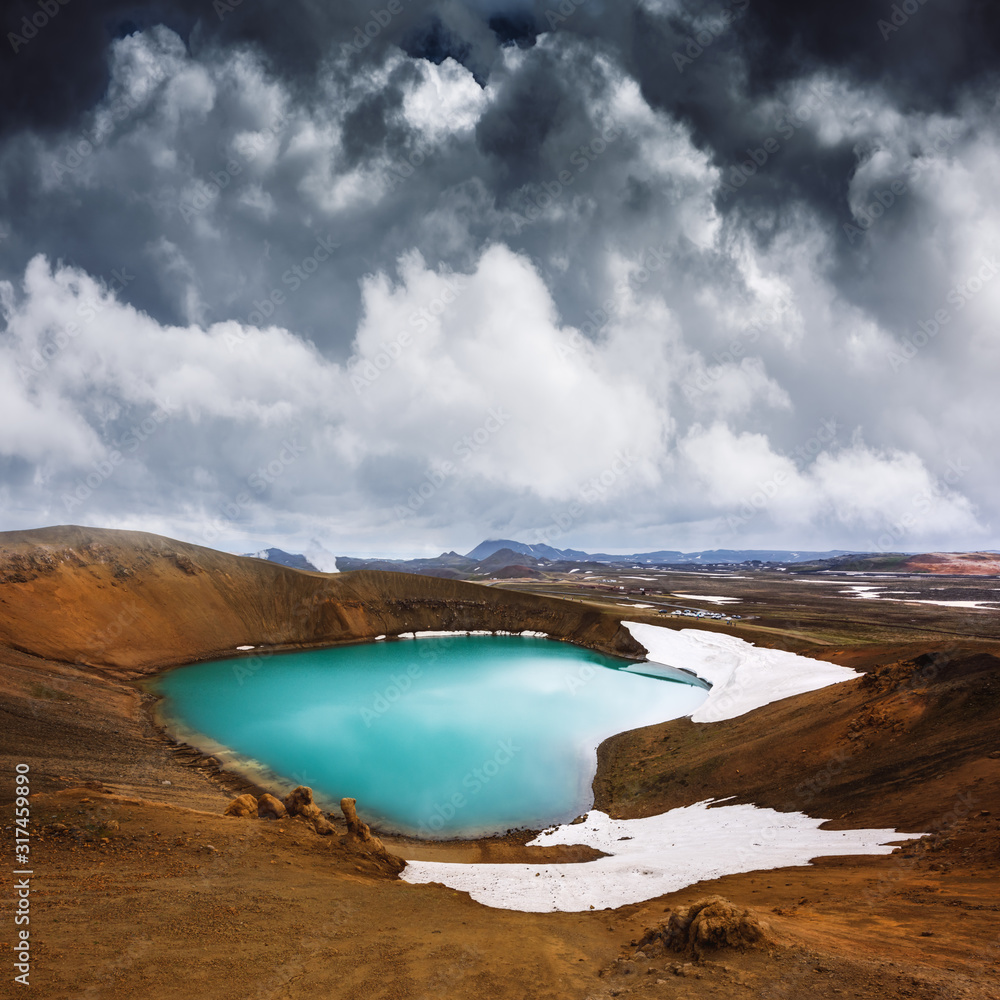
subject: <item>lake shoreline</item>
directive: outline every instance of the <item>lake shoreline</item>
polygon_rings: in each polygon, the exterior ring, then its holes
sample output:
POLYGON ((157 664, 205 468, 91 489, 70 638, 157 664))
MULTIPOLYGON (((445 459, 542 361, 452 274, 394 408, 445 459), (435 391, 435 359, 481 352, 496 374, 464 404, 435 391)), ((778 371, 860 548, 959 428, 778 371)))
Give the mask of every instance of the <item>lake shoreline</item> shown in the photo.
MULTIPOLYGON (((178 667, 138 682, 147 695, 150 720, 169 741, 186 746, 193 762, 210 759, 234 790, 256 788, 282 798, 300 783, 285 774, 309 774, 316 804, 338 819, 341 795, 357 798, 359 813, 377 835, 412 844, 450 842, 462 844, 523 834, 568 822, 592 808, 598 744, 618 732, 688 712, 701 702, 709 685, 688 672, 667 670, 667 677, 632 669, 636 660, 607 656, 569 642, 554 644, 536 632, 430 633, 394 642, 354 644, 362 658, 341 656, 342 646, 314 649, 309 659, 285 660, 281 672, 254 675, 254 688, 241 673, 232 678, 227 670, 240 671, 241 656, 187 666, 186 677, 178 667), (350 780, 337 780, 338 794, 325 794, 322 773, 339 774, 343 754, 332 747, 350 746, 374 776, 386 771, 372 755, 387 738, 395 743, 411 724, 423 729, 423 711, 436 712, 454 700, 448 739, 473 740, 466 750, 469 771, 463 783, 436 786, 433 770, 394 778, 408 794, 423 781, 432 792, 407 825, 403 800, 400 822, 380 818, 377 802, 364 788, 373 778, 363 773, 350 780), (235 729, 246 730, 255 703, 268 704, 269 732, 285 711, 298 720, 303 698, 314 714, 319 705, 331 705, 330 724, 336 731, 335 743, 326 751, 315 735, 298 751, 298 764, 288 765, 289 742, 281 740, 286 772, 264 761, 269 753, 233 738, 235 729), (406 663, 415 674, 414 688, 381 706, 393 719, 371 718, 362 727, 350 706, 360 706, 376 687, 402 675, 406 663), (494 737, 505 737, 516 753, 500 761, 505 791, 485 777, 471 782, 472 767, 496 748, 486 735, 492 727, 494 737), (449 829, 450 822, 426 811, 450 788, 462 790, 458 822, 468 809, 464 829, 449 829), (495 809, 510 810, 512 781, 519 782, 523 771, 533 794, 516 807, 523 814, 491 826, 488 817, 495 809), (517 707, 509 728, 500 721, 497 684, 513 707, 535 703, 527 715, 517 707), (557 787, 538 800, 540 775, 557 787), (563 810, 530 811, 567 797, 563 810), (212 716, 232 720, 207 735, 212 716), (536 716, 560 721, 558 729, 530 721, 536 716), (228 707, 204 715, 206 703, 228 707), (429 685, 432 701, 425 705, 421 689, 429 685), (488 713, 477 724, 474 712, 488 713), (475 690, 486 683, 482 698, 475 690), (304 760, 301 753, 321 755, 304 760), (193 706, 202 714, 191 718, 193 706), (288 703, 286 692, 297 692, 288 703)), ((442 747, 441 760, 455 761, 442 747)), ((378 786, 383 802, 390 792, 378 786)))

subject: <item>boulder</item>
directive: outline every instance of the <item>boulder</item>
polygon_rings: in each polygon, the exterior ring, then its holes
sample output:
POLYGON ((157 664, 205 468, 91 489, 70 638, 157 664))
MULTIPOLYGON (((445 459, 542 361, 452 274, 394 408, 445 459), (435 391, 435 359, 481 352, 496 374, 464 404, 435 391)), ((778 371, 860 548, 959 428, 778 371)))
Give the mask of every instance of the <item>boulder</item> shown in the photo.
POLYGON ((309 822, 317 833, 324 836, 330 835, 335 832, 335 828, 324 816, 319 806, 314 803, 312 790, 307 786, 298 786, 284 798, 284 805, 289 816, 299 816, 309 822))
POLYGON ((337 830, 331 822, 321 815, 315 817, 311 820, 313 828, 317 833, 323 836, 330 836, 337 830))
POLYGON ((384 850, 384 846, 379 838, 372 834, 368 825, 359 819, 356 809, 356 800, 352 798, 343 798, 340 804, 348 829, 348 838, 367 844, 371 844, 378 849, 384 850))
POLYGON ((280 820, 286 818, 287 814, 285 807, 281 800, 266 792, 258 801, 257 813, 260 818, 280 820))
POLYGON ((314 819, 322 816, 322 810, 314 803, 312 789, 307 786, 299 785, 282 800, 288 816, 301 816, 307 819, 314 819))
POLYGON ((377 860, 379 867, 397 874, 405 865, 405 861, 389 853, 380 839, 372 834, 368 825, 359 819, 356 809, 356 800, 352 798, 342 798, 340 805, 347 824, 348 832, 341 842, 354 851, 370 855, 377 860))
POLYGON ((258 803, 256 798, 250 794, 243 794, 229 802, 224 812, 225 816, 248 817, 253 817, 258 815, 258 803))
POLYGON ((648 958, 661 955, 668 950, 700 956, 704 951, 728 948, 742 950, 767 943, 768 937, 766 928, 751 911, 739 908, 729 901, 719 896, 713 896, 699 901, 688 907, 671 912, 667 922, 648 929, 637 946, 648 958))

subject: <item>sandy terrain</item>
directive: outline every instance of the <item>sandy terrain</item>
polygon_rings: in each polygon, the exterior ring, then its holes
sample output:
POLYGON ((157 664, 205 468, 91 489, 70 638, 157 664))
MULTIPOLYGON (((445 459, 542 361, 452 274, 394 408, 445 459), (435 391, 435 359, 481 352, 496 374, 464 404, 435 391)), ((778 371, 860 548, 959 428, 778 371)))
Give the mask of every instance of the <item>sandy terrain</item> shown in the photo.
POLYGON ((909 570, 938 574, 995 575, 1000 574, 1000 556, 996 553, 982 552, 980 553, 932 553, 915 556, 906 561, 905 568, 909 570))
MULTIPOLYGON (((307 996, 505 998, 678 997, 995 997, 1000 994, 1000 679, 999 642, 962 622, 963 636, 943 635, 942 609, 906 608, 894 639, 884 618, 857 630, 880 630, 878 643, 816 607, 782 630, 775 613, 744 625, 739 635, 863 670, 861 679, 791 698, 724 722, 699 725, 683 719, 614 737, 600 748, 595 804, 616 817, 637 817, 717 796, 831 818, 836 827, 888 827, 931 835, 888 856, 822 860, 811 866, 731 876, 610 912, 531 914, 485 908, 451 889, 403 884, 386 863, 337 833, 322 838, 302 821, 223 818, 225 804, 247 785, 193 750, 175 746, 151 721, 150 703, 135 681, 170 664, 223 655, 244 644, 292 647, 436 628, 534 629, 621 654, 640 654, 617 615, 591 603, 394 574, 311 575, 144 535, 71 529, 0 535, 0 759, 3 826, 11 825, 14 764, 30 764, 33 794, 32 995, 41 997, 276 998, 307 996), (768 927, 764 948, 636 957, 634 942, 673 910, 715 893, 754 911, 768 927)), ((524 848, 526 833, 486 842, 420 845, 386 838, 395 854, 439 860, 583 860, 587 850, 524 848)), ((0 948, 8 971, 13 960, 6 935, 0 948)), ((8 893, 2 920, 12 920, 8 893)))

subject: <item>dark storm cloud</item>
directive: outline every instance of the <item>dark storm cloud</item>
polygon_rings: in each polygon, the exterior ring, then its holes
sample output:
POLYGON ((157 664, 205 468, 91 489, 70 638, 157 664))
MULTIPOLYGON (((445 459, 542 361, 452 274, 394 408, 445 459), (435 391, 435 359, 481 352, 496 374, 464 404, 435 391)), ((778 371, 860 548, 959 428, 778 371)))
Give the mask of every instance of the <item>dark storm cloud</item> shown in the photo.
POLYGON ((452 58, 466 66, 470 61, 472 47, 467 41, 455 33, 436 15, 425 19, 401 38, 400 43, 403 50, 411 57, 425 59, 439 66, 446 58, 452 58))
POLYGON ((48 129, 65 127, 97 102, 107 88, 108 76, 106 61, 107 45, 117 36, 157 24, 165 24, 186 38, 199 17, 211 12, 210 4, 180 0, 142 5, 114 0, 83 2, 77 0, 14 0, 4 4, 0 19, 3 41, 0 62, 0 92, 4 95, 0 111, 0 134, 19 128, 48 129))
MULTIPOLYGON (((177 214, 187 195, 162 183, 134 147, 115 159, 112 174, 104 169, 82 204, 75 193, 88 166, 61 172, 57 186, 38 172, 37 141, 50 145, 57 163, 74 163, 74 149, 101 145, 101 153, 128 142, 149 115, 147 107, 129 107, 102 144, 93 144, 93 108, 108 95, 112 43, 130 32, 162 24, 178 34, 192 59, 210 64, 245 46, 284 90, 291 106, 324 114, 322 79, 370 72, 397 42, 447 40, 454 50, 424 53, 438 63, 449 53, 474 67, 483 83, 500 48, 497 33, 488 26, 493 7, 417 0, 331 4, 220 0, 179 0, 147 6, 116 2, 54 4, 50 15, 35 2, 20 1, 4 11, 3 26, 15 35, 0 64, 0 133, 19 137, 0 151, 0 213, 16 221, 0 244, 0 269, 12 276, 37 251, 103 276, 128 259, 138 272, 124 297, 168 322, 188 321, 191 296, 180 279, 188 273, 202 300, 198 320, 245 319, 307 253, 315 238, 328 235, 313 206, 302 206, 295 187, 303 180, 303 166, 289 163, 268 189, 274 204, 270 217, 256 219, 232 208, 244 190, 245 172, 217 193, 228 248, 224 256, 195 239, 193 231, 208 215, 177 214), (167 245, 172 264, 167 268, 155 248, 167 245)), ((407 245, 425 205, 416 195, 425 187, 432 198, 440 180, 431 166, 407 179, 405 199, 390 198, 367 212, 339 211, 336 238, 344 248, 337 270, 303 288, 295 306, 299 333, 343 344, 356 323, 357 281, 371 269, 389 264, 407 245), (330 300, 342 302, 331 319, 330 300)), ((342 168, 361 167, 382 176, 389 169, 411 170, 415 139, 400 113, 401 90, 414 79, 415 64, 397 66, 382 86, 349 109, 342 124, 342 168)), ((185 135, 183 153, 197 178, 212 188, 233 160, 220 143, 238 127, 254 127, 233 103, 185 135)), ((526 24, 514 8, 510 21, 497 25, 502 38, 526 24)))
MULTIPOLYGON (((943 490, 901 537, 973 537, 980 526, 971 496, 988 499, 994 476, 968 407, 928 424, 923 409, 945 412, 952 392, 981 401, 987 367, 974 361, 989 292, 984 291, 897 373, 886 358, 985 264, 991 213, 989 72, 996 20, 986 7, 918 1, 816 8, 743 0, 720 4, 375 0, 354 3, 182 0, 160 6, 71 0, 3 63, 5 139, 0 144, 0 280, 9 326, 0 342, 1 496, 7 509, 38 508, 54 521, 78 514, 64 497, 87 477, 103 480, 81 510, 165 529, 226 511, 228 530, 311 532, 317 524, 410 544, 424 528, 509 532, 564 522, 600 547, 618 530, 661 547, 675 524, 695 548, 716 542, 706 528, 780 473, 788 486, 743 529, 770 543, 784 530, 840 546, 902 521, 967 437, 981 450, 955 495, 943 490), (118 299, 62 345, 60 326, 88 308, 103 283, 118 299), (851 240, 842 228, 902 176, 872 229, 851 240), (570 504, 616 461, 627 468, 599 503, 570 504), (256 469, 278 461, 281 474, 248 506, 239 501, 256 469), (454 450, 500 407, 508 415, 469 457, 454 450), (156 426, 134 453, 118 443, 142 420, 156 426), (393 509, 426 492, 424 504, 400 517, 393 509), (126 457, 105 477, 110 447, 126 457)), ((36 1, 4 10, 5 30, 39 9, 36 1)))
POLYGON ((140 4, 123 0, 14 0, 4 5, 0 23, 4 36, 3 57, 0 61, 0 91, 4 96, 0 117, 0 133, 19 128, 61 128, 74 121, 100 98, 108 85, 107 48, 114 39, 160 24, 173 30, 195 49, 211 46, 251 45, 265 56, 270 66, 284 78, 307 85, 330 50, 349 43, 370 56, 427 18, 434 5, 422 0, 391 0, 392 14, 384 4, 365 2, 322 4, 301 0, 171 0, 140 4), (366 36, 364 26, 372 20, 372 10, 383 17, 366 36))
POLYGON ((737 27, 747 54, 752 89, 769 88, 814 67, 832 67, 860 82, 882 84, 902 107, 923 110, 949 108, 967 86, 996 75, 1000 61, 1000 8, 989 0, 878 0, 850 0, 835 4, 809 4, 786 0, 752 0, 752 14, 737 27))
POLYGON ((404 92, 402 84, 414 81, 414 71, 412 66, 406 65, 395 70, 381 90, 368 96, 357 104, 345 117, 343 124, 343 144, 347 165, 352 167, 387 149, 398 150, 405 148, 410 132, 399 124, 404 92))
POLYGON ((710 86, 718 54, 737 50, 747 70, 751 94, 760 94, 804 73, 828 66, 861 82, 883 84, 902 105, 927 109, 948 106, 968 84, 996 73, 1000 56, 1000 7, 986 0, 906 0, 899 4, 853 0, 835 5, 766 0, 713 4, 664 5, 667 13, 653 14, 641 4, 625 6, 585 2, 468 3, 393 0, 393 4, 324 4, 270 0, 178 0, 141 4, 110 0, 84 3, 77 0, 14 0, 4 6, 2 25, 6 39, 0 71, 4 128, 62 126, 95 102, 108 82, 105 53, 109 42, 125 33, 163 23, 194 44, 251 44, 263 51, 276 71, 288 78, 310 77, 333 45, 360 41, 372 52, 388 42, 401 42, 408 52, 438 62, 450 55, 482 75, 484 28, 501 44, 531 45, 541 30, 568 30, 620 39, 626 59, 646 86, 661 99, 698 119, 699 109, 724 105, 722 81, 710 86), (683 81, 672 54, 685 55, 688 39, 712 39, 683 81), (706 34, 699 21, 728 11, 732 19, 719 34, 706 34), (375 14, 378 30, 364 33, 375 14))
POLYGON ((549 140, 555 134, 571 130, 586 119, 582 90, 577 80, 567 79, 556 59, 545 53, 534 60, 520 73, 513 77, 477 125, 477 144, 483 153, 496 161, 500 168, 500 175, 515 187, 530 180, 543 179, 549 166, 547 159, 549 140))
POLYGON ((772 209, 799 197, 829 216, 844 220, 846 188, 859 158, 853 142, 827 144, 801 125, 833 98, 831 92, 814 91, 794 103, 779 104, 790 83, 820 75, 884 91, 901 110, 947 111, 977 83, 996 78, 1000 64, 1000 7, 975 0, 952 0, 948 3, 873 4, 868 0, 836 5, 737 0, 727 4, 686 4, 656 12, 638 4, 620 19, 610 12, 597 23, 582 13, 563 28, 613 40, 624 66, 637 77, 649 102, 692 126, 694 139, 725 172, 736 169, 769 138, 780 147, 752 177, 741 177, 740 198, 719 198, 721 211, 772 209))

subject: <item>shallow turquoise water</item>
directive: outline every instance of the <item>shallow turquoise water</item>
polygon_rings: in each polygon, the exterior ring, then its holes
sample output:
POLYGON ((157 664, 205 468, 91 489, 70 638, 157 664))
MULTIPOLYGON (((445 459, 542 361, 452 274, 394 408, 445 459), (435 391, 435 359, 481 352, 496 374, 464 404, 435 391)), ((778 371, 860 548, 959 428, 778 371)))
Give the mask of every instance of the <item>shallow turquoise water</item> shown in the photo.
POLYGON ((166 715, 263 764, 290 781, 312 786, 318 799, 334 803, 344 796, 356 797, 362 818, 382 829, 428 837, 471 837, 570 820, 590 807, 597 744, 611 734, 692 713, 705 698, 706 689, 687 683, 644 676, 626 669, 630 664, 563 642, 515 636, 456 636, 374 643, 198 664, 171 671, 159 680, 166 715))

